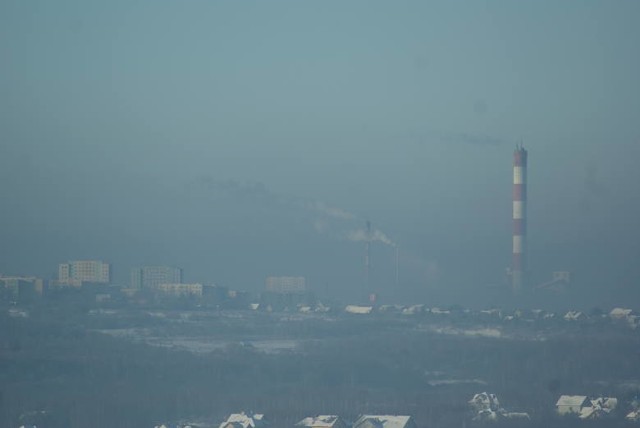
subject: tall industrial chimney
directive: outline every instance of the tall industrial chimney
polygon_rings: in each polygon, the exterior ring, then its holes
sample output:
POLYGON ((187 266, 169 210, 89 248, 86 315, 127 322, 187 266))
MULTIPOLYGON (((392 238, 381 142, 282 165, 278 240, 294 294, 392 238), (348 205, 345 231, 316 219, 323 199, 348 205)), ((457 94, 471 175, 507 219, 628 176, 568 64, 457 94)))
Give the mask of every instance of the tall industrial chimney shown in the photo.
POLYGON ((370 278, 370 246, 372 238, 371 222, 367 220, 366 225, 365 251, 364 268, 365 266, 365 293, 370 293, 370 286, 369 282, 370 278))
POLYGON ((526 274, 527 270, 526 255, 526 246, 527 224, 526 210, 527 192, 527 152, 521 144, 514 152, 513 171, 513 237, 512 274, 512 286, 514 293, 518 293, 523 287, 526 287, 526 274))
POLYGON ((395 248, 395 283, 396 289, 399 285, 399 247, 396 243, 395 248))

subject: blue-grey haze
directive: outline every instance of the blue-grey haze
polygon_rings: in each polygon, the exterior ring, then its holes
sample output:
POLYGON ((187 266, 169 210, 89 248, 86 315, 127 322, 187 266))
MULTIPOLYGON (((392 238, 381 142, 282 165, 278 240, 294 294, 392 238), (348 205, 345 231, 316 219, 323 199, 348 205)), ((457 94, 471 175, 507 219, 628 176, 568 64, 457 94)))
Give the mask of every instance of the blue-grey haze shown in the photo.
POLYGON ((190 1, 1 1, 0 9, 0 273, 53 276, 59 261, 93 257, 113 262, 116 281, 126 282, 131 265, 164 263, 184 267, 187 280, 220 283, 234 288, 258 290, 267 274, 306 275, 319 293, 354 296, 363 279, 363 245, 347 239, 347 233, 368 219, 400 245, 401 287, 393 284, 393 249, 377 242, 373 247, 373 280, 388 299, 433 298, 454 302, 470 291, 483 293, 487 285, 501 285, 511 254, 511 155, 516 143, 523 141, 530 153, 529 222, 530 267, 536 280, 546 279, 552 270, 572 270, 578 286, 596 296, 630 294, 639 284, 640 203, 638 199, 640 144, 640 30, 638 1, 349 1, 284 2, 190 1), (337 208, 355 217, 336 215, 337 208))

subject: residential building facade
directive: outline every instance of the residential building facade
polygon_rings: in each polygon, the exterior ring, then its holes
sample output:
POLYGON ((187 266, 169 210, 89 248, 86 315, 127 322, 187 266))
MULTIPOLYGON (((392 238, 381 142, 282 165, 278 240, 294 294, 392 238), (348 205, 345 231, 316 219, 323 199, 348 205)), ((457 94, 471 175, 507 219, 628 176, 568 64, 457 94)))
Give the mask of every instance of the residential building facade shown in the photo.
POLYGON ((74 285, 78 286, 85 282, 102 284, 106 284, 110 283, 110 264, 97 260, 82 260, 80 261, 70 261, 59 265, 58 276, 58 283, 65 285, 74 285))
POLYGON ((137 290, 146 289, 152 289, 156 288, 161 284, 179 284, 183 281, 181 268, 168 266, 143 266, 131 270, 131 283, 130 288, 137 290))

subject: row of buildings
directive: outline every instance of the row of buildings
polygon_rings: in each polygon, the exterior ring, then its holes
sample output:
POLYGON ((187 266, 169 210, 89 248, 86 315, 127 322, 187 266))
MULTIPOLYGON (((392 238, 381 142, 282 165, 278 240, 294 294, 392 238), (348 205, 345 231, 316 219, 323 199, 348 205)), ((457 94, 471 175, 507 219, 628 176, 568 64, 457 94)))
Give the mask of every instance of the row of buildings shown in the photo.
MULTIPOLYGON (((0 291, 11 300, 26 302, 43 295, 45 288, 62 289, 67 287, 105 293, 111 292, 114 288, 130 297, 143 292, 151 292, 164 296, 201 298, 206 295, 219 294, 223 287, 209 286, 199 282, 185 283, 182 269, 174 266, 142 266, 131 269, 129 285, 119 287, 113 285, 111 264, 100 260, 74 260, 59 264, 57 278, 49 281, 37 277, 5 276, 0 275, 0 291)), ((309 297, 306 279, 301 276, 271 276, 266 278, 263 300, 274 307, 285 307, 309 302, 309 297)))
MULTIPOLYGON (((412 416, 406 415, 382 415, 366 414, 361 416, 354 422, 349 422, 337 415, 322 415, 305 417, 294 425, 299 428, 418 428, 412 416)), ((556 401, 556 413, 561 416, 589 420, 604 418, 614 414, 619 406, 618 399, 611 397, 597 397, 563 395, 556 401)), ((468 403, 474 421, 525 420, 530 420, 529 413, 507 411, 501 405, 496 394, 483 392, 474 395, 468 403)), ((272 426, 263 413, 232 413, 217 428, 267 428, 272 426)), ((640 403, 636 400, 629 404, 625 419, 631 422, 640 422, 640 403)), ((192 428, 205 426, 214 427, 215 425, 197 423, 158 424, 153 428, 192 428)))
MULTIPOLYGON (((0 290, 11 299, 23 302, 31 300, 42 295, 46 288, 58 289, 67 287, 81 289, 103 290, 113 285, 110 264, 99 260, 75 260, 59 264, 57 278, 50 280, 28 276, 0 276, 0 290)), ((132 295, 144 290, 151 290, 174 296, 188 295, 192 296, 202 296, 204 287, 201 283, 183 283, 183 272, 181 268, 170 266, 144 266, 131 269, 129 286, 117 287, 127 294, 132 295)))
MULTIPOLYGON (((579 419, 586 420, 599 419, 608 417, 614 414, 618 409, 619 403, 617 398, 604 396, 596 397, 591 397, 584 395, 561 395, 556 402, 556 413, 561 416, 575 417, 579 419)), ((483 392, 474 395, 468 403, 474 415, 474 420, 485 421, 494 421, 504 419, 530 419, 528 413, 520 412, 511 412, 506 410, 501 406, 497 396, 492 393, 483 392)), ((640 421, 640 402, 635 400, 628 404, 627 410, 623 413, 626 420, 634 422, 640 421)))
MULTIPOLYGON (((416 424, 411 416, 397 415, 361 415, 356 422, 350 423, 336 415, 319 415, 307 417, 295 424, 296 427, 305 428, 417 428, 416 424)), ((267 428, 272 425, 267 419, 264 414, 258 414, 241 412, 229 415, 223 422, 218 425, 218 428, 267 428)), ((194 428, 203 426, 205 425, 193 423, 180 423, 176 424, 165 424, 157 425, 153 428, 194 428)), ((207 423, 206 426, 212 426, 207 423)))
MULTIPOLYGON (((111 264, 98 260, 76 260, 59 264, 56 285, 63 286, 75 286, 79 287, 89 284, 109 284, 112 282, 111 273, 111 264)), ((155 288, 162 284, 183 284, 183 272, 181 268, 170 266, 145 266, 143 267, 132 268, 130 276, 130 289, 135 290, 147 289, 155 288)))

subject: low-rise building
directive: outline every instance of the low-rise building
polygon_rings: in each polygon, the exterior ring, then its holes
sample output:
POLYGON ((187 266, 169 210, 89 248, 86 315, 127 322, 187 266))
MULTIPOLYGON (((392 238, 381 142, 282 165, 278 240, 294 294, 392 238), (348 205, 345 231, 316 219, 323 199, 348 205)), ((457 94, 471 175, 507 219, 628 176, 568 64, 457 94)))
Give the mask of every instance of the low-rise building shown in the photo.
POLYGON ((483 392, 474 395, 472 399, 468 402, 474 413, 475 413, 474 420, 494 421, 500 419, 530 419, 529 414, 524 412, 509 412, 501 407, 497 396, 492 393, 483 392))
POLYGON ((562 415, 575 414, 581 419, 596 419, 607 415, 611 413, 617 408, 618 404, 617 398, 611 397, 603 397, 591 398, 581 395, 569 396, 571 395, 563 395, 557 401, 556 406, 558 414, 562 415))
POLYGON ((255 414, 242 412, 229 415, 227 419, 219 425, 219 428, 262 428, 268 426, 268 423, 265 418, 263 414, 255 414))
POLYGON ((634 410, 630 412, 625 416, 625 419, 629 421, 636 422, 640 421, 640 410, 634 410))
POLYGON ((625 319, 629 316, 633 314, 633 310, 632 309, 616 307, 617 308, 612 309, 609 314, 610 318, 615 319, 625 319))
POLYGON ((203 285, 200 283, 185 284, 179 283, 168 283, 166 284, 160 284, 156 286, 154 290, 159 293, 163 295, 174 297, 181 297, 185 296, 202 297, 203 293, 203 285))
POLYGON ((395 415, 363 415, 353 424, 352 428, 417 428, 415 422, 411 416, 395 415))
POLYGON ((333 415, 320 415, 318 416, 305 418, 296 424, 296 426, 308 428, 347 428, 347 426, 343 420, 339 416, 333 415))
POLYGON ((369 314, 372 312, 373 308, 372 306, 363 306, 353 305, 349 305, 345 307, 345 312, 353 314, 369 314))
POLYGON ((581 395, 563 395, 556 401, 556 409, 557 413, 561 415, 574 414, 580 414, 582 408, 590 405, 590 402, 587 396, 581 395))
POLYGON ((585 319, 586 317, 583 312, 579 311, 568 311, 564 316, 563 318, 568 321, 579 321, 585 319))

